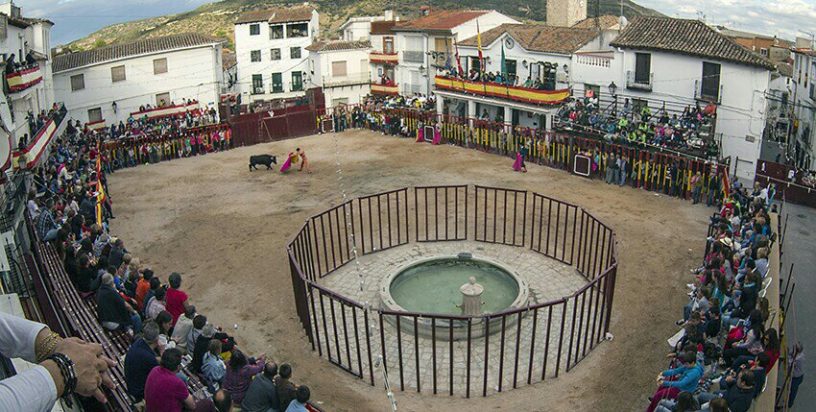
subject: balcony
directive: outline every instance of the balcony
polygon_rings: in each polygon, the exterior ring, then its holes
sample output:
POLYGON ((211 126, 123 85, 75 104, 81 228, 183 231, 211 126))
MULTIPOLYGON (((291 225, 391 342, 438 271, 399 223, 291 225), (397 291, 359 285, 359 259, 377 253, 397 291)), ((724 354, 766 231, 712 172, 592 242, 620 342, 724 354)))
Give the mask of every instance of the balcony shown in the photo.
POLYGON ((441 76, 435 76, 435 83, 436 89, 446 91, 450 91, 473 95, 498 98, 524 103, 529 103, 539 105, 552 105, 559 104, 566 100, 570 95, 570 89, 552 90, 543 90, 486 82, 488 83, 478 82, 457 78, 441 76))
POLYGON ((717 104, 722 104, 722 98, 723 86, 715 87, 713 88, 708 85, 706 85, 700 80, 695 80, 695 86, 694 95, 695 99, 699 101, 717 104))
POLYGON ((352 73, 345 76, 323 76, 322 81, 323 88, 341 87, 345 86, 364 85, 369 83, 371 78, 370 72, 361 72, 359 73, 352 73))
POLYGON ((642 75, 644 74, 639 75, 632 71, 627 71, 627 76, 626 87, 631 90, 646 91, 651 92, 653 87, 653 80, 654 74, 649 72, 648 76, 642 75))
POLYGON ((10 73, 6 73, 5 78, 9 93, 17 93, 25 90, 39 83, 43 80, 42 71, 39 66, 32 66, 34 67, 22 68, 10 73))
POLYGON ((183 115, 187 112, 196 112, 200 110, 199 102, 194 100, 180 104, 170 105, 159 107, 146 108, 136 112, 131 112, 130 115, 135 119, 140 119, 146 117, 149 119, 153 119, 157 118, 179 116, 183 115))
POLYGON ((399 86, 393 82, 386 84, 371 82, 371 94, 388 95, 399 95, 399 86))
POLYGON ((388 53, 384 52, 376 52, 372 51, 370 54, 369 59, 371 63, 389 64, 393 65, 397 65, 399 60, 397 52, 388 53))
POLYGON ((424 63, 425 54, 421 51, 403 51, 403 61, 407 63, 420 63, 420 64, 424 63))

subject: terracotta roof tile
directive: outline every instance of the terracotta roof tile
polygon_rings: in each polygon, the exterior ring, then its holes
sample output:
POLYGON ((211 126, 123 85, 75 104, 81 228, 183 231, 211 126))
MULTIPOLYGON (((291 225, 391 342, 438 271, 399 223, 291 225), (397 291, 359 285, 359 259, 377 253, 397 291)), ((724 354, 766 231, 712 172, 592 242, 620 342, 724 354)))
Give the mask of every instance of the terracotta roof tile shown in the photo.
POLYGON ((596 29, 596 22, 600 27, 602 29, 609 29, 618 25, 619 25, 619 17, 611 15, 604 15, 597 18, 591 17, 583 20, 579 22, 572 26, 573 28, 590 29, 596 29))
POLYGON ((301 6, 290 8, 275 8, 260 10, 254 10, 245 12, 238 17, 235 24, 242 24, 258 22, 279 23, 306 21, 311 19, 313 8, 306 6, 301 6))
POLYGON ((386 21, 375 21, 371 22, 371 26, 370 33, 372 35, 387 35, 392 33, 392 28, 399 22, 392 20, 388 20, 386 21))
POLYGON ((413 20, 402 22, 398 22, 394 27, 393 31, 421 31, 450 30, 469 21, 477 18, 490 12, 489 10, 432 10, 429 15, 413 20))
MULTIPOLYGON (((481 34, 483 48, 491 44, 505 33, 509 34, 522 47, 527 50, 532 51, 566 54, 571 54, 585 45, 598 35, 595 29, 585 29, 549 26, 541 24, 504 24, 481 34)), ((476 47, 478 43, 475 36, 459 42, 459 46, 467 46, 476 47)))
POLYGON ((53 68, 54 73, 68 70, 92 64, 119 59, 131 56, 177 49, 216 43, 221 41, 206 36, 194 33, 187 33, 146 39, 128 43, 116 44, 82 52, 64 54, 54 57, 53 68))
POLYGON ((747 50, 739 45, 731 39, 708 26, 701 21, 663 17, 642 17, 637 17, 624 28, 620 34, 611 44, 614 47, 672 52, 717 60, 730 62, 773 70, 774 66, 770 61, 747 50))
POLYGON ((305 48, 306 50, 315 52, 328 51, 355 50, 366 49, 371 47, 370 41, 350 41, 336 40, 334 41, 318 41, 305 48))

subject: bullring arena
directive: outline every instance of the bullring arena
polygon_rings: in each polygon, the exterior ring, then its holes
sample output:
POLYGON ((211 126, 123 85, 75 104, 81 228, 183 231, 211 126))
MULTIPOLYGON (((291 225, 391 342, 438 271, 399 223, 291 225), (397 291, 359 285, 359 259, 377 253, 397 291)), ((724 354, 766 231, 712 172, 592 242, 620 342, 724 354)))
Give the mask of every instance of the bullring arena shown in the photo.
MULTIPOLYGON (((194 304, 217 324, 237 326, 233 333, 248 351, 292 362, 296 380, 309 383, 314 399, 331 411, 373 411, 389 409, 380 371, 372 365, 383 351, 399 410, 523 409, 528 410, 639 410, 654 387, 654 368, 666 355, 665 339, 675 332, 671 326, 684 299, 681 289, 702 252, 698 238, 706 231, 708 210, 685 201, 629 187, 621 188, 530 163, 528 173, 514 173, 508 158, 452 146, 434 146, 360 130, 340 132, 250 146, 207 156, 118 171, 108 177, 118 217, 117 230, 137 255, 151 257, 147 263, 158 273, 181 271, 194 304), (464 340, 441 341, 395 325, 396 315, 380 324, 376 311, 370 311, 370 353, 366 347, 363 311, 353 312, 318 291, 309 294, 316 305, 307 335, 293 293, 293 267, 286 247, 297 240, 307 220, 337 206, 335 220, 345 215, 344 201, 404 188, 406 231, 389 243, 378 236, 376 244, 358 245, 359 269, 353 261, 328 275, 328 269, 302 269, 304 276, 350 300, 378 305, 377 290, 383 282, 382 273, 423 257, 467 252, 512 267, 530 288, 530 304, 542 305, 569 296, 580 298, 533 314, 520 312, 503 319, 508 336, 492 333, 472 340, 473 357, 468 365, 464 340), (525 216, 533 216, 552 199, 572 206, 568 242, 579 242, 590 216, 599 238, 616 240, 594 252, 601 263, 592 271, 565 257, 579 255, 563 237, 549 254, 538 237, 543 221, 504 226, 526 230, 521 236, 487 228, 496 208, 477 206, 508 197, 485 188, 505 188, 527 200, 525 216), (465 188, 439 191, 462 199, 436 205, 470 204, 467 215, 448 213, 472 231, 453 242, 419 242, 430 234, 419 217, 427 186, 457 186, 465 188), (268 153, 282 158, 297 146, 307 150, 313 172, 246 171, 249 155, 268 153), (560 356, 554 339, 543 339, 544 318, 551 314, 553 329, 563 319, 568 331, 573 318, 597 318, 584 329, 591 337, 565 334, 560 356), (591 296, 575 294, 615 263, 616 277, 590 286, 591 296), (335 327, 321 324, 331 317, 336 304, 335 327), (468 384, 461 367, 473 366, 468 384), (393 346, 405 343, 401 360, 393 346), (611 292, 614 284, 614 304, 604 305, 611 292), (531 335, 531 324, 538 324, 538 335, 531 335), (551 362, 543 372, 545 353, 551 362), (429 356, 429 344, 438 358, 429 356)), ((337 263, 351 262, 350 246, 338 247, 337 263)), ((474 330, 488 322, 471 321, 474 330)), ((401 322, 414 322, 415 317, 404 317, 401 322)))

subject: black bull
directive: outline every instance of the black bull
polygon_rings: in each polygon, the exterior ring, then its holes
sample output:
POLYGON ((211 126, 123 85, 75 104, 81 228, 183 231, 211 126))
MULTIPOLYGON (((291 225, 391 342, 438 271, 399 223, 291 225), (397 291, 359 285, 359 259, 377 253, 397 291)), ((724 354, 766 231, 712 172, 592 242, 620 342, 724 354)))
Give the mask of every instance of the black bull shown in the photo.
POLYGON ((265 165, 268 169, 272 169, 271 164, 277 164, 276 156, 270 155, 258 155, 250 156, 249 169, 251 172, 253 169, 257 170, 257 165, 265 165))

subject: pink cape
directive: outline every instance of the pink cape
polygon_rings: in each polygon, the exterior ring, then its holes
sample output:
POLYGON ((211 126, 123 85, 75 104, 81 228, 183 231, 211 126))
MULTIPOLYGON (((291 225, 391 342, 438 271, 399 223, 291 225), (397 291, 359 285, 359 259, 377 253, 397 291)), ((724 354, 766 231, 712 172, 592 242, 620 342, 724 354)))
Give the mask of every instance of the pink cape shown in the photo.
POLYGON ((513 170, 516 171, 521 171, 522 169, 522 162, 523 162, 521 154, 517 152, 515 161, 513 164, 513 170))
POLYGON ((434 131, 434 135, 432 143, 433 145, 437 145, 440 144, 441 139, 441 135, 440 130, 439 130, 435 128, 434 131))
POLYGON ((424 128, 418 128, 417 131, 417 138, 416 142, 420 142, 418 143, 424 142, 424 128))
POLYGON ((279 170, 281 173, 288 171, 292 165, 292 156, 291 152, 287 157, 287 159, 282 165, 279 170))

